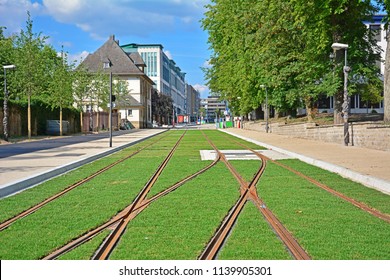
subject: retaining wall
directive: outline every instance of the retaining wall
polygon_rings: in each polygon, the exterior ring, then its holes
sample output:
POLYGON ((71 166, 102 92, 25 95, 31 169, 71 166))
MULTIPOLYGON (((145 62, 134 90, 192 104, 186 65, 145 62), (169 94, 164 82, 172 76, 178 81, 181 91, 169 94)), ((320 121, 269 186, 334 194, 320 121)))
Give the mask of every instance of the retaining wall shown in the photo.
MULTIPOLYGON (((293 137, 302 138, 321 141, 339 143, 343 145, 344 141, 343 137, 344 129, 343 125, 318 126, 313 123, 301 123, 293 124, 271 123, 270 126, 270 132, 281 135, 288 135, 293 137)), ((350 145, 358 146, 368 148, 379 150, 390 151, 390 126, 387 126, 380 122, 366 122, 362 123, 351 123, 349 128, 350 136, 350 145)), ((265 131, 265 122, 244 122, 244 129, 261 131, 265 131)))

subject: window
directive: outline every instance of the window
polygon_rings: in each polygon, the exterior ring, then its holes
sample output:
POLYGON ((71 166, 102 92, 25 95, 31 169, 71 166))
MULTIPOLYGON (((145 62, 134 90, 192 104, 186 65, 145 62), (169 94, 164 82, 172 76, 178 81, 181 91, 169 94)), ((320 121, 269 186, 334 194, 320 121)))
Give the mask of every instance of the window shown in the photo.
POLYGON ((133 116, 132 109, 128 109, 128 116, 132 117, 133 116))
POLYGON ((372 24, 374 25, 370 25, 370 29, 372 33, 372 34, 377 42, 380 42, 382 38, 381 37, 381 26, 377 24, 372 24))
POLYGON ((106 69, 110 68, 110 62, 103 62, 103 68, 106 69))

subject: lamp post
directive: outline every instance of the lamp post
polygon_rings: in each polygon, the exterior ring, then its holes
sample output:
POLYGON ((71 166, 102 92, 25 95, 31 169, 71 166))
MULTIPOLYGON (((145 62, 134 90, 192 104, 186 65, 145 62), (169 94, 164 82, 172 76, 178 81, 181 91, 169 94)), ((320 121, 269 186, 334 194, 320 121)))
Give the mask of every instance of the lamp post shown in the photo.
POLYGON ((5 65, 4 67, 3 65, 4 73, 4 93, 3 112, 3 122, 4 140, 7 141, 8 141, 9 134, 8 129, 8 93, 7 89, 6 72, 7 69, 13 69, 17 67, 14 65, 5 65))
POLYGON ((266 133, 270 132, 269 131, 269 119, 268 102, 268 96, 267 87, 264 85, 260 85, 260 87, 265 89, 266 95, 265 113, 266 117, 266 133))
POLYGON ((344 78, 344 94, 343 99, 342 110, 344 126, 344 145, 348 147, 349 139, 349 127, 348 120, 349 108, 348 87, 348 74, 350 71, 350 67, 347 66, 347 51, 349 47, 348 44, 334 43, 333 42, 332 47, 333 51, 344 50, 345 52, 345 63, 343 68, 344 78))
POLYGON ((112 72, 110 72, 110 97, 109 105, 110 109, 109 114, 109 147, 112 147, 112 103, 113 99, 112 90, 112 72))

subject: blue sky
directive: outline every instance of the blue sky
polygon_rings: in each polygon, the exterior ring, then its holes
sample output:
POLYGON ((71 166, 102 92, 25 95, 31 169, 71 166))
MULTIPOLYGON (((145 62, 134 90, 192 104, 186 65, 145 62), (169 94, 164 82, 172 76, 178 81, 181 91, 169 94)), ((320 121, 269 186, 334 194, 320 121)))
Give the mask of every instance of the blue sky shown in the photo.
POLYGON ((200 67, 205 67, 210 56, 207 43, 207 33, 203 31, 199 22, 205 11, 204 5, 208 4, 210 0, 0 0, 0 26, 7 26, 6 34, 18 32, 25 27, 28 11, 32 14, 34 32, 49 36, 48 43, 52 45, 56 50, 60 51, 62 44, 70 58, 79 60, 86 55, 95 51, 108 39, 110 35, 114 34, 121 44, 135 43, 146 44, 162 44, 165 51, 187 75, 185 80, 201 92, 201 97, 205 97, 209 94, 205 84, 204 75, 200 67))

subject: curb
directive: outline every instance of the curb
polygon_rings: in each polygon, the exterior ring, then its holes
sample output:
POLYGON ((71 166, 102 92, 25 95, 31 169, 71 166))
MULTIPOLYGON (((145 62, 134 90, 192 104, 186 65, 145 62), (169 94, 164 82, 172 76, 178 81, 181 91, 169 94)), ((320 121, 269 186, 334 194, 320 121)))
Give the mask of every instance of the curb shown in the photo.
POLYGON ((276 151, 290 156, 298 159, 304 162, 326 170, 331 172, 336 173, 343 177, 351 180, 355 182, 360 183, 367 187, 375 189, 383 193, 390 195, 390 182, 374 177, 365 175, 348 169, 343 167, 312 158, 280 148, 258 141, 242 136, 235 134, 236 133, 220 130, 221 131, 234 136, 253 143, 264 147, 268 149, 276 151))
POLYGON ((12 195, 16 193, 35 186, 43 182, 55 177, 63 174, 79 167, 86 164, 109 155, 141 142, 155 136, 165 132, 165 129, 160 132, 140 139, 130 143, 125 144, 97 154, 63 165, 49 170, 23 179, 18 181, 12 182, 8 184, 2 186, 0 190, 0 198, 12 195))

